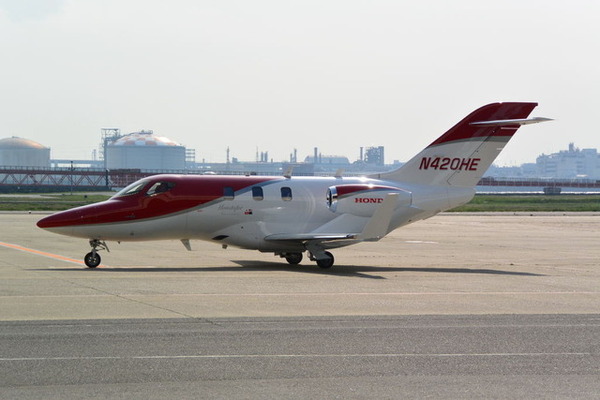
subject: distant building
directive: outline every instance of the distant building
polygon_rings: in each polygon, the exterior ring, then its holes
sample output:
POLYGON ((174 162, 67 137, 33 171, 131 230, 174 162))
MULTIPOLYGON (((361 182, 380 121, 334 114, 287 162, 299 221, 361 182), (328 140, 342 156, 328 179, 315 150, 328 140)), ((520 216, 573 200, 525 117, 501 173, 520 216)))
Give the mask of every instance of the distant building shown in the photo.
POLYGON ((181 170, 186 168, 186 148, 182 145, 168 138, 156 135, 151 131, 139 131, 123 136, 107 144, 105 156, 106 160, 106 165, 108 169, 131 169, 154 170, 181 170))
POLYGON ((313 156, 307 156, 304 160, 305 163, 321 164, 332 165, 349 165, 350 163, 348 158, 344 156, 330 155, 323 155, 319 154, 316 158, 313 156))
POLYGON ((576 178, 600 179, 600 156, 596 149, 580 149, 575 147, 574 143, 570 143, 568 150, 548 155, 543 154, 537 157, 536 163, 538 176, 548 178, 559 178, 563 179, 576 178))
POLYGON ((50 167, 50 148, 46 147, 41 144, 31 140, 17 137, 9 137, 11 138, 0 139, 0 166, 23 167, 50 167))
POLYGON ((364 163, 368 164, 381 166, 385 165, 384 148, 382 145, 377 147, 370 147, 366 148, 364 159, 364 163))

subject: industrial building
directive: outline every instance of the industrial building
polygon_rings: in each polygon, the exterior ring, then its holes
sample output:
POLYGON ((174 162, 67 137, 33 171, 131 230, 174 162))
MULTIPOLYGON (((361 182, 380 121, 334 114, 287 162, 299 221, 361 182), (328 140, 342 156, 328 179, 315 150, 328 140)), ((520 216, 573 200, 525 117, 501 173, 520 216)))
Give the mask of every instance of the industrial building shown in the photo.
POLYGON ((385 164, 385 158, 384 156, 385 150, 383 146, 378 146, 376 147, 367 147, 363 154, 363 149, 361 146, 360 153, 360 159, 367 164, 373 165, 384 166, 385 164))
MULTIPOLYGON (((227 163, 195 162, 195 152, 168 138, 156 135, 151 131, 143 131, 122 135, 119 128, 103 128, 99 159, 87 160, 51 160, 49 148, 28 139, 13 137, 0 140, 0 192, 40 192, 74 190, 108 190, 124 187, 141 178, 163 172, 203 174, 256 174, 293 176, 310 175, 361 175, 382 172, 402 165, 395 161, 393 166, 384 164, 384 147, 373 147, 361 148, 359 160, 352 162, 346 157, 322 155, 315 146, 313 155, 298 163, 296 150, 290 155, 290 162, 275 162, 268 157, 268 152, 257 153, 256 161, 241 162, 227 152, 227 163)), ((600 191, 600 156, 596 149, 578 149, 572 143, 567 151, 538 157, 537 164, 508 168, 492 167, 480 183, 478 191, 502 191, 551 189, 558 193, 562 189, 574 191, 600 191), (504 179, 507 173, 512 177, 504 179)))
POLYGON ((186 150, 184 146, 168 138, 156 135, 151 131, 140 131, 121 136, 112 141, 107 142, 105 147, 104 154, 106 164, 106 168, 111 169, 173 170, 183 170, 186 166, 186 150))
POLYGON ((600 156, 596 149, 580 149, 575 147, 574 143, 570 143, 568 150, 548 155, 543 154, 536 158, 537 175, 541 177, 566 179, 564 178, 577 178, 600 179, 600 156))
POLYGON ((46 168, 50 166, 50 148, 46 147, 41 144, 31 140, 13 136, 8 138, 0 139, 0 166, 11 167, 39 167, 46 168))

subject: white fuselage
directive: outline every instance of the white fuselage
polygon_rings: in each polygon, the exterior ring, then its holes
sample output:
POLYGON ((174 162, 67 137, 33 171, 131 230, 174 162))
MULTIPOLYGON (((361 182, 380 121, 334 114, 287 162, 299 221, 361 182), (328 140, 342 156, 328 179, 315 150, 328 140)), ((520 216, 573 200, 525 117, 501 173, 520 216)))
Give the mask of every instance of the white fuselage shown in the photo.
MULTIPOLYGON (((367 203, 367 199, 378 198, 379 193, 361 192, 344 200, 355 209, 334 211, 327 205, 327 189, 333 186, 356 185, 385 185, 400 188, 405 195, 395 208, 387 232, 402 226, 431 216, 469 201, 474 194, 474 189, 470 188, 401 184, 365 178, 301 177, 274 179, 262 186, 262 198, 254 196, 250 189, 231 198, 222 197, 199 206, 164 216, 140 220, 59 227, 48 229, 54 232, 83 238, 116 241, 133 241, 175 239, 191 239, 214 240, 224 244, 263 251, 298 250, 299 243, 265 241, 265 237, 279 233, 296 234, 310 233, 333 234, 353 232, 360 233, 377 208, 377 203, 367 203), (283 187, 286 195, 282 195, 283 187)), ((338 241, 328 247, 340 247, 357 241, 338 241)))

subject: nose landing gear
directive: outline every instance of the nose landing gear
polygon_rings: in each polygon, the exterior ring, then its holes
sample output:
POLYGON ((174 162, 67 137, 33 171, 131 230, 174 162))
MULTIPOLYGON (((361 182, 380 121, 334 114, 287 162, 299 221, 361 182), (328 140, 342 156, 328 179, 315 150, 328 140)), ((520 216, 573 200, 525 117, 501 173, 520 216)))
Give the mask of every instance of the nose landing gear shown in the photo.
POLYGON ((89 268, 96 268, 101 262, 101 257, 97 252, 100 250, 105 250, 110 251, 108 247, 105 242, 97 239, 93 239, 88 242, 92 248, 92 251, 88 253, 84 256, 84 261, 85 265, 89 268))

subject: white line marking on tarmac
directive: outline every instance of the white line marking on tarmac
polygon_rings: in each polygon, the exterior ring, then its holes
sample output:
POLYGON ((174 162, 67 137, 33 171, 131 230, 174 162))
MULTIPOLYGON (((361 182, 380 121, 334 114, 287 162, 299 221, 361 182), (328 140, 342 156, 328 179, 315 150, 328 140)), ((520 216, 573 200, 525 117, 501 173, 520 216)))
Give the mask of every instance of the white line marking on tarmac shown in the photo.
POLYGON ((213 359, 274 358, 386 358, 453 358, 476 357, 533 357, 556 356, 594 356, 597 354, 586 352, 559 352, 555 353, 433 353, 429 354, 409 353, 356 354, 247 354, 183 355, 118 356, 100 356, 78 357, 28 357, 0 358, 0 362, 29 361, 71 361, 94 360, 151 360, 174 359, 213 359))
MULTIPOLYGON (((321 293, 316 292, 310 293, 296 293, 292 292, 280 293, 190 293, 174 294, 170 297, 288 297, 292 296, 313 297, 325 296, 329 297, 342 296, 450 296, 467 296, 472 295, 476 296, 499 295, 598 295, 600 292, 588 291, 555 291, 551 292, 531 291, 527 291, 517 292, 513 291, 501 292, 496 291, 492 292, 462 292, 391 292, 377 293, 361 292, 321 293)), ((116 295, 109 293, 105 294, 81 295, 28 295, 0 296, 0 298, 63 298, 94 297, 110 297, 116 295)), ((164 294, 122 294, 117 297, 128 298, 145 297, 143 298, 163 297, 164 294)))

